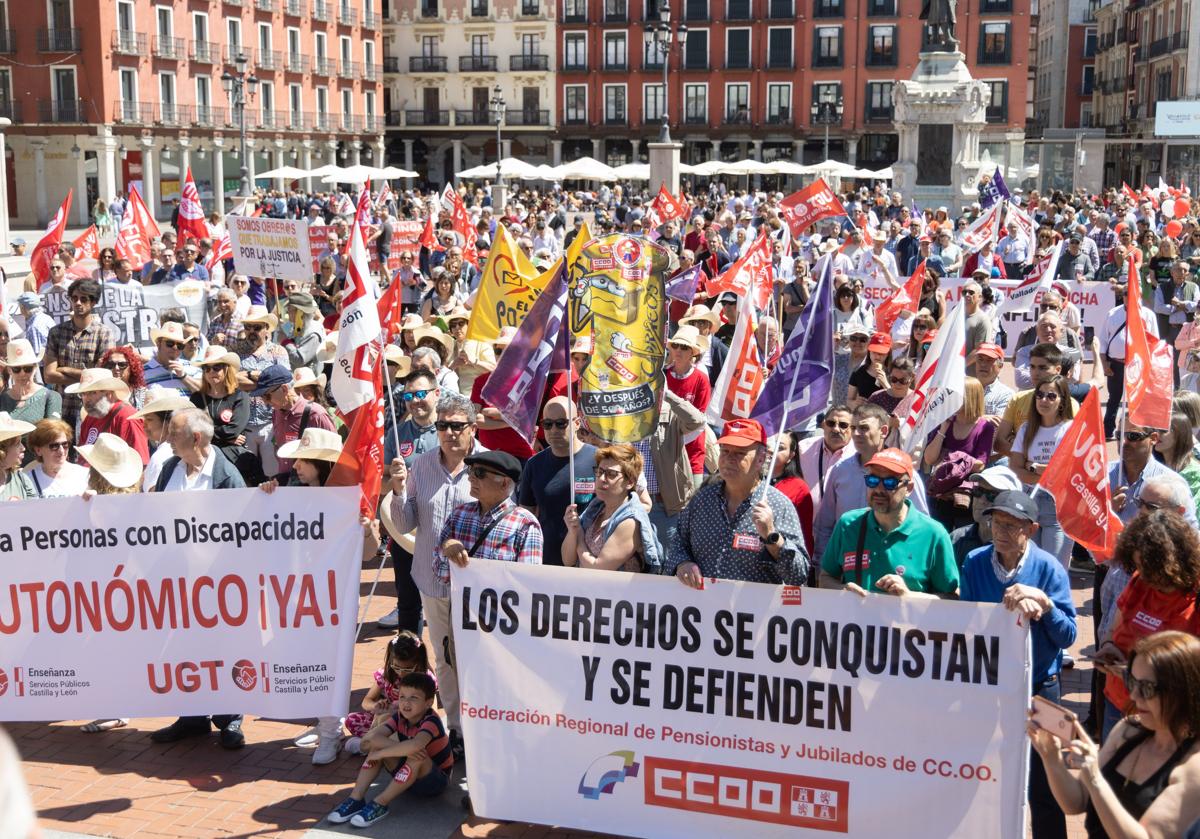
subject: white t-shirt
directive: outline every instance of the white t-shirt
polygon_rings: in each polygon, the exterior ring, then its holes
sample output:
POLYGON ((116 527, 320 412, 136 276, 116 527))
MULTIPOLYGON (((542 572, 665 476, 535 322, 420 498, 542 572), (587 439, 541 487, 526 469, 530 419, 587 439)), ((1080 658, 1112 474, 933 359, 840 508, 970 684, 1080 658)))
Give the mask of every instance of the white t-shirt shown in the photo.
POLYGON ((151 453, 148 464, 143 473, 142 484, 143 493, 152 491, 157 484, 158 477, 166 461, 174 455, 172 447, 168 442, 162 442, 151 453))
POLYGON ((1039 428, 1026 452, 1025 441, 1027 423, 1023 423, 1019 426, 1012 448, 1012 452, 1024 455, 1028 463, 1047 464, 1072 423, 1068 420, 1064 420, 1056 425, 1039 428))
POLYGON ((68 462, 61 465, 57 476, 52 478, 43 471, 41 464, 36 462, 25 468, 38 491, 41 498, 80 497, 87 488, 89 468, 68 462))

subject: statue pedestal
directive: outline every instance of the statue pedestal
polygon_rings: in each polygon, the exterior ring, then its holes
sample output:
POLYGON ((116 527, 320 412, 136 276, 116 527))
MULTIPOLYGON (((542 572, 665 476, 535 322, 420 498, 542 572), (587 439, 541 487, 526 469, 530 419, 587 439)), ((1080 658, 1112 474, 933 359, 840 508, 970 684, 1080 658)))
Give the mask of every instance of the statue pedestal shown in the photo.
POLYGON ((893 91, 894 121, 899 137, 897 162, 893 165, 894 187, 910 201, 915 200, 923 207, 946 205, 953 211, 976 200, 979 169, 979 139, 986 122, 986 109, 990 100, 990 88, 971 76, 961 52, 923 52, 911 79, 897 82, 893 91))
POLYGON ((674 142, 651 142, 647 144, 649 159, 649 193, 657 194, 660 184, 665 183, 667 189, 674 195, 679 194, 679 180, 682 144, 674 142))

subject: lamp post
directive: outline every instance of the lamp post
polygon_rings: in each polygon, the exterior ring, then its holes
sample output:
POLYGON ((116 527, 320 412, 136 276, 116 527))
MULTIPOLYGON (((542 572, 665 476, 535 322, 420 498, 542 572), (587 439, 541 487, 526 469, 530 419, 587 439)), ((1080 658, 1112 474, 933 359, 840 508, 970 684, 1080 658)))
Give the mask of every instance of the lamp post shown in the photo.
POLYGON ((812 103, 811 110, 812 123, 824 124, 824 159, 829 160, 829 135, 830 125, 840 123, 843 115, 843 97, 826 87, 822 89, 820 99, 812 103))
MULTIPOLYGON (((648 40, 652 45, 662 64, 663 76, 662 121, 658 141, 660 143, 670 143, 668 93, 669 58, 673 36, 670 26, 670 9, 666 0, 662 0, 659 9, 659 24, 655 26, 647 26, 645 31, 648 40)), ((686 45, 688 27, 681 23, 674 34, 674 38, 680 46, 682 65, 682 53, 686 45)))
POLYGON ((503 212, 505 201, 505 190, 501 165, 503 156, 501 132, 506 103, 502 93, 502 87, 498 84, 493 89, 493 96, 489 103, 492 107, 495 117, 497 150, 496 177, 493 199, 493 209, 497 212, 503 212))
POLYGON ((247 96, 252 98, 256 95, 258 80, 252 73, 247 76, 248 57, 240 52, 235 60, 236 73, 231 73, 227 68, 221 77, 222 84, 229 98, 239 127, 240 137, 240 193, 242 198, 248 198, 251 194, 251 186, 248 178, 246 125, 245 114, 247 96))

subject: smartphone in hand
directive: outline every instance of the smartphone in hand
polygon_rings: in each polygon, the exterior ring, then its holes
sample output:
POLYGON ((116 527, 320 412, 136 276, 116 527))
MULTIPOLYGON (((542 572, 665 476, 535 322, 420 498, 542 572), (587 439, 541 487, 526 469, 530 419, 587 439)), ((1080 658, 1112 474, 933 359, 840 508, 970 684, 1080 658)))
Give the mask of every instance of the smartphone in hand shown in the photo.
POLYGON ((1057 704, 1035 695, 1032 699, 1032 722, 1038 727, 1058 737, 1062 743, 1070 743, 1074 738, 1074 724, 1076 720, 1075 713, 1057 704))

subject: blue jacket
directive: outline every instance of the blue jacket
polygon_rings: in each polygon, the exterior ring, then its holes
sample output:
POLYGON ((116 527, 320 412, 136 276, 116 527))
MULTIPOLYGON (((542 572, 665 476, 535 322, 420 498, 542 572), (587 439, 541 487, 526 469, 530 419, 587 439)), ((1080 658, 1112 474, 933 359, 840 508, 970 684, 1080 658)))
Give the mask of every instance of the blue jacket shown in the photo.
POLYGON ((1032 684, 1035 691, 1041 683, 1060 672, 1062 652, 1073 644, 1076 638, 1076 613, 1071 596, 1069 576, 1057 559, 1030 541, 1024 565, 1012 583, 1002 584, 993 572, 992 561, 994 546, 990 544, 969 553, 960 574, 960 600, 965 601, 1000 603, 1008 586, 1017 583, 1040 589, 1050 598, 1055 606, 1039 619, 1030 623, 1032 646, 1032 684))
MULTIPOLYGON (((644 570, 648 573, 661 573, 663 554, 654 529, 644 508, 636 496, 631 494, 612 516, 604 530, 604 540, 608 540, 619 524, 631 518, 637 522, 643 547, 644 570)), ((594 497, 580 516, 580 526, 582 531, 586 531, 597 517, 603 512, 604 506, 601 499, 594 497)))

